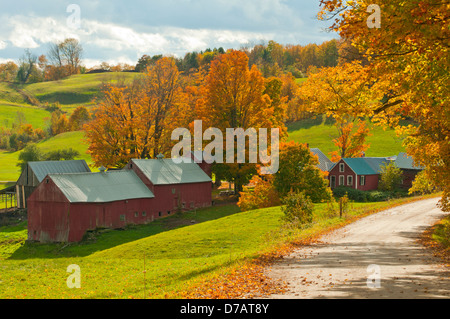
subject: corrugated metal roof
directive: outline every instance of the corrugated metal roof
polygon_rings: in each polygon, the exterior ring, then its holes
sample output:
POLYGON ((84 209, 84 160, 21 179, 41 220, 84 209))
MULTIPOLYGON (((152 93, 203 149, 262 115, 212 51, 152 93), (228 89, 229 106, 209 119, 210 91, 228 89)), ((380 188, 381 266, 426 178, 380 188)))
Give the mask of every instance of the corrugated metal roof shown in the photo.
POLYGON ((40 182, 49 174, 53 174, 58 173, 56 174, 69 173, 80 173, 91 172, 85 160, 68 160, 66 161, 49 161, 31 162, 27 163, 32 170, 39 182, 40 182))
POLYGON ((405 153, 400 153, 395 161, 396 166, 401 169, 408 169, 421 170, 425 168, 421 166, 416 166, 415 167, 413 158, 409 156, 405 153))
POLYGON ((379 174, 381 166, 385 164, 389 164, 389 160, 385 158, 363 157, 361 158, 344 158, 343 161, 358 175, 374 175, 379 174))
POLYGON ((191 160, 189 163, 176 163, 171 159, 133 159, 132 161, 147 177, 155 185, 180 184, 210 182, 213 180, 201 169, 199 165, 191 160))
POLYGON ((330 171, 334 164, 319 148, 312 148, 310 149, 313 154, 318 156, 319 162, 320 163, 316 166, 323 171, 330 171))
POLYGON ((154 198, 154 195, 132 170, 122 170, 120 171, 115 171, 99 173, 58 174, 52 174, 48 175, 63 193, 70 202, 75 203, 95 203, 110 202, 129 199, 150 198, 154 198))

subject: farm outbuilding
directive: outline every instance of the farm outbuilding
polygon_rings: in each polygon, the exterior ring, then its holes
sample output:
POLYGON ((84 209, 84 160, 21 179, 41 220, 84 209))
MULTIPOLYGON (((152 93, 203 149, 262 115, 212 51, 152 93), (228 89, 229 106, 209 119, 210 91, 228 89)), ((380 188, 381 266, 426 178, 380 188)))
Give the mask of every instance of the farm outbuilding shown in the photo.
POLYGON ((88 230, 94 230, 98 228, 110 228, 115 229, 123 227, 129 224, 142 224, 155 220, 157 212, 154 206, 154 194, 144 184, 133 171, 125 170, 108 172, 68 174, 50 174, 45 177, 28 199, 28 239, 43 242, 75 242, 80 241, 88 230))
POLYGON ((135 172, 155 195, 155 204, 158 210, 159 216, 165 216, 175 211, 185 211, 204 207, 208 207, 212 205, 212 180, 192 159, 187 163, 176 163, 171 159, 165 159, 160 157, 157 159, 134 159, 129 162, 125 168, 135 172))
POLYGON ((84 160, 69 160, 65 161, 51 161, 29 162, 21 174, 16 184, 16 188, 17 208, 27 208, 27 199, 47 175, 57 173, 82 173, 91 172, 90 168, 84 160))
POLYGON ((407 155, 406 153, 402 152, 397 157, 395 161, 395 165, 402 170, 402 187, 406 189, 408 189, 412 187, 412 183, 415 179, 418 173, 426 168, 422 167, 424 166, 415 165, 413 158, 407 155))

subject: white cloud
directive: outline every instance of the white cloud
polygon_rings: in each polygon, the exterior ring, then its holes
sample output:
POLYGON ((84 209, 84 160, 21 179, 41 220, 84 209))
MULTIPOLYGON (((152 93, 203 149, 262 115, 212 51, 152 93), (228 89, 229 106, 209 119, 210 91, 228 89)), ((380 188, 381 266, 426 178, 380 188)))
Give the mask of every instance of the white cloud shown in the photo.
POLYGON ((1 40, 0 41, 0 50, 2 50, 6 48, 7 47, 7 43, 1 40))

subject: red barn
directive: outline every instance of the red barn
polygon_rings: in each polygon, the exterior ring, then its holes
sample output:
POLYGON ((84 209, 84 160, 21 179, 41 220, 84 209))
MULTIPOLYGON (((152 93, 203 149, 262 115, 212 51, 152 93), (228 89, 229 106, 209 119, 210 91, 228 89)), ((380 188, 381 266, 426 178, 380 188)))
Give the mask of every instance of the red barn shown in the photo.
POLYGON ((389 164, 390 160, 387 158, 361 157, 363 158, 343 158, 332 167, 329 174, 330 186, 333 189, 340 186, 345 187, 349 187, 365 191, 376 190, 378 189, 378 185, 380 174, 380 169, 382 165, 389 164))
POLYGON ((63 174, 50 174, 45 177, 28 199, 28 239, 43 242, 76 242, 82 239, 86 231, 98 228, 120 228, 130 224, 141 224, 149 222, 158 217, 154 202, 154 195, 144 184, 133 171, 118 171, 95 173, 63 174))
POLYGON ((152 192, 155 196, 155 207, 157 208, 159 216, 164 216, 179 210, 191 210, 197 208, 208 207, 212 205, 212 180, 199 166, 191 160, 187 163, 176 163, 171 159, 165 159, 161 157, 157 159, 133 159, 127 164, 126 169, 132 170, 136 173, 152 192))
POLYGON ((402 170, 402 187, 406 189, 408 189, 412 187, 412 183, 415 179, 418 173, 425 169, 423 166, 419 166, 415 165, 413 158, 409 156, 405 153, 400 153, 397 157, 395 161, 395 165, 402 170))

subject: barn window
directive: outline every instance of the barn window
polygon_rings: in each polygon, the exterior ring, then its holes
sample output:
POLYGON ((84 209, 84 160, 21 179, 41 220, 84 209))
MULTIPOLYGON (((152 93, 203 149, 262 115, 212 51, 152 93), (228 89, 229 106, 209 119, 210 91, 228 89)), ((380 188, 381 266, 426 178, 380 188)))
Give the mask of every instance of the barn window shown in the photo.
POLYGON ((146 211, 142 212, 142 216, 145 217, 146 216, 146 212, 144 212, 146 211))
POLYGON ((363 186, 365 185, 365 176, 360 176, 360 185, 363 186))
POLYGON ((190 208, 194 208, 195 207, 195 203, 194 202, 190 202, 190 208))
POLYGON ((162 216, 162 212, 159 212, 158 215, 160 218, 162 216))
POLYGON ((136 216, 134 217, 139 217, 139 213, 137 212, 136 211, 134 215, 136 216))
POLYGON ((342 174, 340 177, 339 175, 339 186, 344 186, 345 178, 342 174))
POLYGON ((125 221, 125 215, 120 215, 120 221, 125 221))
POLYGON ((169 211, 167 211, 167 214, 170 215, 172 213, 169 211))
POLYGON ((175 194, 176 192, 176 188, 172 188, 172 194, 175 194))
POLYGON ((353 177, 354 176, 351 175, 347 176, 347 184, 348 186, 352 186, 353 184, 353 177))
POLYGON ((186 206, 186 203, 184 201, 182 204, 182 205, 183 210, 186 206))
POLYGON ((46 183, 49 183, 49 179, 46 179, 46 183))
POLYGON ((340 163, 339 166, 339 172, 344 172, 345 170, 345 164, 344 163, 340 163))

